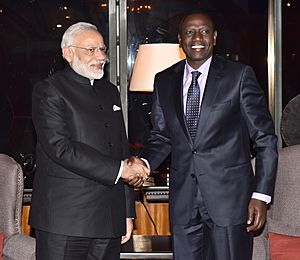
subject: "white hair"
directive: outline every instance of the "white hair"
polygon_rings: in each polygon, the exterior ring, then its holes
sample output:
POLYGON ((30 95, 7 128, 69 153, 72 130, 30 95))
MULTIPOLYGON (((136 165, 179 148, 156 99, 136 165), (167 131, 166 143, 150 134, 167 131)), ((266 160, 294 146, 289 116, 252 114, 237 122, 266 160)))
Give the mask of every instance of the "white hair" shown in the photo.
POLYGON ((82 32, 90 30, 94 31, 98 31, 96 26, 92 24, 84 22, 79 22, 72 25, 64 32, 61 43, 61 48, 67 47, 73 45, 74 45, 74 37, 82 32))

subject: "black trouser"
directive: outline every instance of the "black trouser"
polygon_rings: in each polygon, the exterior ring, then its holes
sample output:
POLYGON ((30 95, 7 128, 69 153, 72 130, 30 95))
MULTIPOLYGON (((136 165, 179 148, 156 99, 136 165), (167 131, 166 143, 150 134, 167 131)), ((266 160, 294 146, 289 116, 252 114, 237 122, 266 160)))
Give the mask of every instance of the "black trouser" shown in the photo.
POLYGON ((42 231, 40 230, 35 230, 36 238, 36 259, 39 260, 115 260, 120 259, 120 238, 112 238, 106 239, 94 238, 78 237, 61 235, 42 231))

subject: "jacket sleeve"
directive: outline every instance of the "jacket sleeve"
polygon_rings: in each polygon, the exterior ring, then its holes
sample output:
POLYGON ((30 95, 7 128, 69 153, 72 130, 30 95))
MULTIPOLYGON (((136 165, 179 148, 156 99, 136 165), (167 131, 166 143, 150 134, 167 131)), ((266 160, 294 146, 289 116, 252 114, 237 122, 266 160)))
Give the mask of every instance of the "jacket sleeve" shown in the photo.
POLYGON ((158 86, 160 81, 159 79, 159 75, 156 75, 154 83, 154 89, 152 101, 151 119, 152 121, 152 129, 150 132, 150 136, 144 151, 142 157, 147 159, 150 165, 151 170, 155 170, 166 158, 170 154, 171 150, 170 134, 169 129, 165 120, 163 110, 160 103, 159 88, 158 86))
POLYGON ((256 192, 272 196, 274 188, 277 168, 277 162, 278 158, 277 149, 277 138, 274 131, 273 121, 269 112, 263 91, 262 90, 256 80, 255 74, 250 66, 246 66, 241 76, 240 93, 240 101, 242 113, 247 125, 250 137, 253 142, 253 147, 256 153, 255 176, 255 183, 256 181, 254 192, 256 192))

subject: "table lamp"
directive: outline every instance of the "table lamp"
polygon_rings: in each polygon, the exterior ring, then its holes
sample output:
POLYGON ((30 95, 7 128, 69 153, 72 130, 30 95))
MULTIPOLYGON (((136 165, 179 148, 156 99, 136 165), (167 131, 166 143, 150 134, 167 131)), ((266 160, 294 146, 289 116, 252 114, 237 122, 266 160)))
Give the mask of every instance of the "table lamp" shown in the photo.
POLYGON ((173 43, 155 43, 151 44, 141 44, 139 47, 133 70, 131 78, 129 90, 131 91, 152 92, 155 74, 169 67, 179 61, 185 58, 185 54, 179 46, 179 44, 173 43))

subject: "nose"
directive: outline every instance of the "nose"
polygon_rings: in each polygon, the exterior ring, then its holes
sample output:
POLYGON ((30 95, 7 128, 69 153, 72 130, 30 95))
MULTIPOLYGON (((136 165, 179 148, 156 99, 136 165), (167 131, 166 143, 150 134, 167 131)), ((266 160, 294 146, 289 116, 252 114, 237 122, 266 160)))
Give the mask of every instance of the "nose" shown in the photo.
POLYGON ((106 54, 103 50, 99 49, 98 48, 95 52, 95 54, 94 54, 97 59, 105 60, 106 58, 106 54))
POLYGON ((201 40, 203 37, 202 33, 200 31, 196 31, 193 36, 193 39, 196 40, 201 40))

